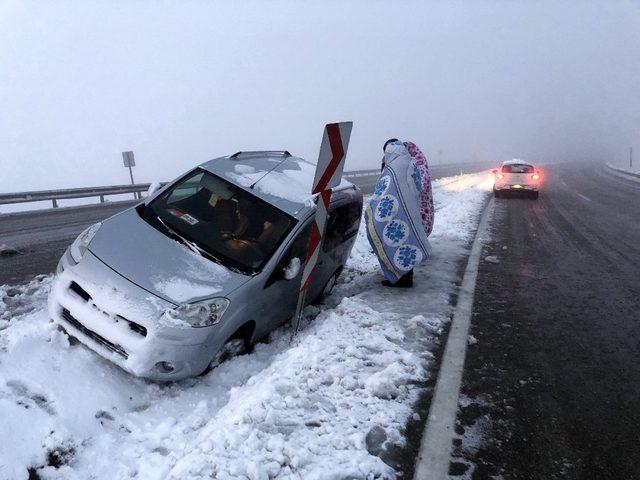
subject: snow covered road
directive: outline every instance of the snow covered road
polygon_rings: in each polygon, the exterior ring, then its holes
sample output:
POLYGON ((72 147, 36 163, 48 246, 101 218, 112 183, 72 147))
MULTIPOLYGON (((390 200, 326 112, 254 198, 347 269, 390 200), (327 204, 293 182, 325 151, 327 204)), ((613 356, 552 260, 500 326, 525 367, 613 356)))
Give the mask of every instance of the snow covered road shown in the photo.
POLYGON ((304 479, 395 478, 396 470, 382 460, 386 452, 403 446, 405 427, 425 381, 435 374, 433 351, 451 314, 451 296, 456 293, 460 264, 464 259, 491 182, 486 172, 435 181, 436 222, 432 236, 433 258, 416 272, 416 287, 409 290, 386 289, 362 227, 348 265, 333 293, 321 307, 307 307, 303 329, 291 346, 288 327, 272 333, 269 343, 259 343, 251 354, 233 358, 202 377, 163 386, 132 377, 82 346, 73 344, 48 321, 45 305, 50 277, 40 277, 24 287, 0 286, 0 479, 40 478, 153 479, 215 478, 220 479, 304 479))

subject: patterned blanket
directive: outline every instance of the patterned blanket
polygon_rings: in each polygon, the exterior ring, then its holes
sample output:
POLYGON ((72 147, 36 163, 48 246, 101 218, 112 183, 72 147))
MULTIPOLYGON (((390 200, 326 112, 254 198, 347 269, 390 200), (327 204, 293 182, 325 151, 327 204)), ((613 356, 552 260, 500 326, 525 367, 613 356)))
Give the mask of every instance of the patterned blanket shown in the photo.
POLYGON ((379 260, 384 275, 393 284, 404 274, 429 257, 431 248, 427 238, 433 227, 434 210, 428 166, 425 158, 416 145, 409 143, 394 142, 386 147, 385 154, 385 166, 375 187, 374 194, 365 212, 368 239, 379 260))

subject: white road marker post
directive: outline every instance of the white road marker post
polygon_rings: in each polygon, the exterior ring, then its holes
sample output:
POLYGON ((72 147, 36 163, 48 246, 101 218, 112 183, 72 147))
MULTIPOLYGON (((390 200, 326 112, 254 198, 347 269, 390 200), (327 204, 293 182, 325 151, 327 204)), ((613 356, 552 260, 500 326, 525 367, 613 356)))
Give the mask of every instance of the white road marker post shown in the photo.
POLYGON ((317 194, 317 205, 315 217, 312 226, 302 277, 297 306, 292 323, 293 330, 291 340, 295 336, 298 330, 301 316, 305 303, 308 290, 312 283, 318 259, 324 236, 332 189, 340 184, 352 128, 354 122, 341 122, 326 125, 324 131, 311 194, 317 194))

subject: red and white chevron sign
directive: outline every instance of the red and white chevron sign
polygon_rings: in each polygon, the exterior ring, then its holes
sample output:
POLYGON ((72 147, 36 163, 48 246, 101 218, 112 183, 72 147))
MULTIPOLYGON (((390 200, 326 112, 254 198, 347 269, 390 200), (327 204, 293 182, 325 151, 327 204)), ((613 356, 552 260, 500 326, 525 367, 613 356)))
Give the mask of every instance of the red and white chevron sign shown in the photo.
POLYGON ((304 306, 307 292, 312 283, 323 241, 331 196, 333 187, 338 186, 341 182, 347 150, 353 123, 349 122, 326 124, 324 132, 312 189, 312 194, 318 194, 316 213, 311 228, 311 232, 301 283, 297 307, 293 322, 293 336, 297 332, 301 313, 304 306))
POLYGON ((344 162, 348 148, 353 122, 339 122, 341 123, 326 124, 324 132, 312 190, 313 194, 319 193, 324 190, 332 188, 339 185, 341 181, 344 167, 344 162))
POLYGON ((332 189, 326 189, 321 192, 317 204, 317 208, 315 218, 311 228, 310 238, 302 278, 300 291, 307 290, 313 279, 313 275, 317 262, 321 245, 324 235, 332 189))

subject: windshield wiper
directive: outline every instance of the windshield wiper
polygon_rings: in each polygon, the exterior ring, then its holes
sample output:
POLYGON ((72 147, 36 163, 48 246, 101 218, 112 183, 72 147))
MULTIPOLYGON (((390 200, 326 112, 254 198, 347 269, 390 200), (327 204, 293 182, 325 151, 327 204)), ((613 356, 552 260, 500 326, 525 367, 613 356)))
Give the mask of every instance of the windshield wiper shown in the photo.
POLYGON ((191 250, 195 253, 205 256, 205 255, 210 257, 216 262, 221 264, 220 260, 213 255, 206 251, 200 247, 194 242, 185 238, 170 227, 162 220, 160 216, 156 216, 157 220, 165 227, 165 229, 175 237, 176 237, 191 250))
POLYGON ((191 250, 196 253, 202 256, 207 257, 217 263, 234 272, 243 274, 245 273, 238 269, 225 265, 221 260, 214 255, 209 252, 198 245, 197 243, 187 239, 181 235, 176 232, 163 221, 160 216, 156 216, 157 220, 164 226, 169 233, 176 237, 191 250))

